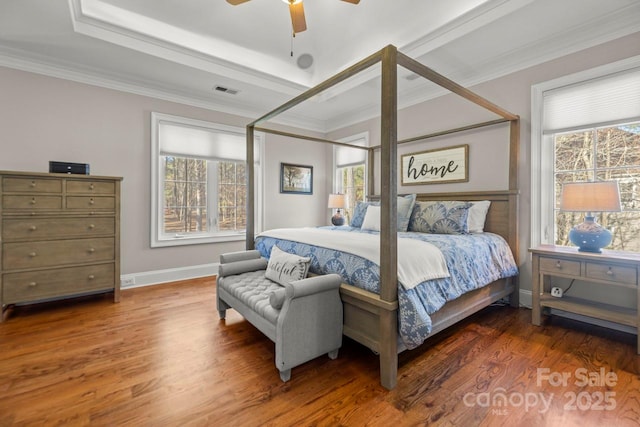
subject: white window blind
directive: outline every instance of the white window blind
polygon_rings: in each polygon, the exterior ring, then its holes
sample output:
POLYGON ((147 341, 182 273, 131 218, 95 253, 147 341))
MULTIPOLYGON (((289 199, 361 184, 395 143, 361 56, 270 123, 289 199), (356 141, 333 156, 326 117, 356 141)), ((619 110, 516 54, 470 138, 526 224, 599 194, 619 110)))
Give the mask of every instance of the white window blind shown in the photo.
MULTIPOLYGON (((335 158, 336 168, 340 168, 365 163, 366 161, 368 151, 365 149, 345 147, 340 145, 335 145, 335 158)), ((350 145, 364 147, 366 142, 366 138, 363 138, 358 140, 349 142, 350 145)))
POLYGON ((244 135, 219 130, 215 130, 160 121, 159 126, 159 136, 160 154, 164 156, 176 156, 212 160, 235 161, 246 161, 246 139, 244 135))
POLYGON ((626 71, 612 74, 599 78, 543 92, 543 134, 549 134, 561 133, 586 127, 605 125, 613 122, 634 121, 640 118, 640 68, 633 68, 626 71))

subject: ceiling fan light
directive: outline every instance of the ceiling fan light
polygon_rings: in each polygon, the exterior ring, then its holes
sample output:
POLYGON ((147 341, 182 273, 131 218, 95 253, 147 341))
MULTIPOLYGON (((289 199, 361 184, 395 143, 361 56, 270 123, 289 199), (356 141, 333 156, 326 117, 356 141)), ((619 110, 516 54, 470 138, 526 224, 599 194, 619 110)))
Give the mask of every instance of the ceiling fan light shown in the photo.
POLYGON ((289 4, 297 4, 302 2, 302 0, 282 0, 284 3, 289 4))

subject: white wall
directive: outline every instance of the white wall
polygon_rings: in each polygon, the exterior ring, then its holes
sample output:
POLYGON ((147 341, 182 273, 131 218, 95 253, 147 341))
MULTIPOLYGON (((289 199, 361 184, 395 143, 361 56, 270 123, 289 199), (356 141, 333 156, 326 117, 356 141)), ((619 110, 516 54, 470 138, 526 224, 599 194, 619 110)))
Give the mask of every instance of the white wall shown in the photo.
MULTIPOLYGON (((90 163, 92 175, 120 176, 124 178, 122 185, 122 232, 121 237, 122 273, 127 275, 215 263, 220 253, 244 249, 244 242, 196 245, 150 249, 150 157, 151 153, 150 116, 152 111, 243 127, 250 119, 227 114, 21 71, 0 67, 0 170, 48 172, 48 160, 90 163)), ((329 213, 326 207, 327 188, 325 175, 326 165, 326 149, 324 145, 309 147, 307 142, 291 150, 285 138, 266 134, 265 163, 266 180, 265 195, 269 202, 264 224, 269 227, 292 225, 319 225, 325 223, 329 213), (314 196, 279 195, 279 161, 314 165, 314 196)))
MULTIPOLYGON (((327 207, 328 195, 331 190, 331 163, 326 153, 330 146, 320 143, 267 134, 267 140, 265 146, 265 169, 267 173, 265 180, 265 230, 277 228, 325 225, 330 222, 330 211, 327 207), (280 193, 280 162, 304 165, 313 167, 313 194, 309 195, 285 193, 280 193)), ((306 131, 307 135, 318 136, 306 131)))

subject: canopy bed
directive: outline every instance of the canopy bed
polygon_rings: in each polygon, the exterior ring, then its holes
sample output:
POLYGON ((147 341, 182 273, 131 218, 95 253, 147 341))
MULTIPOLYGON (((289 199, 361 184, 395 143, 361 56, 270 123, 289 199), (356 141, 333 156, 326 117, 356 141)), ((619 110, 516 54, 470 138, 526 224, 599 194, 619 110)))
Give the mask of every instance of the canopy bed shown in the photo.
MULTIPOLYGON (((446 193, 416 194, 416 201, 491 201, 483 230, 502 237, 513 255, 513 263, 518 266, 518 191, 519 117, 503 109, 401 53, 394 46, 389 45, 251 123, 247 127, 247 165, 253 165, 253 148, 255 131, 284 135, 307 140, 337 144, 343 143, 302 135, 296 135, 258 126, 329 88, 376 64, 381 62, 381 81, 380 146, 368 147, 369 164, 373 165, 375 152, 379 152, 380 166, 380 195, 374 196, 374 167, 369 167, 368 184, 369 200, 376 200, 380 207, 379 236, 376 241, 379 246, 378 282, 375 292, 343 282, 340 290, 344 308, 344 334, 379 354, 381 384, 388 389, 394 388, 397 381, 399 338, 399 244, 398 219, 398 165, 397 146, 404 143, 501 124, 509 125, 509 188, 505 190, 446 193), (500 117, 495 120, 487 121, 398 141, 397 136, 397 70, 398 64, 500 117)), ((517 274, 500 278, 449 301, 430 315, 430 336, 509 295, 511 305, 518 306, 518 293, 517 274)), ((248 197, 246 237, 246 250, 256 248, 254 217, 255 178, 253 167, 248 167, 248 197)))

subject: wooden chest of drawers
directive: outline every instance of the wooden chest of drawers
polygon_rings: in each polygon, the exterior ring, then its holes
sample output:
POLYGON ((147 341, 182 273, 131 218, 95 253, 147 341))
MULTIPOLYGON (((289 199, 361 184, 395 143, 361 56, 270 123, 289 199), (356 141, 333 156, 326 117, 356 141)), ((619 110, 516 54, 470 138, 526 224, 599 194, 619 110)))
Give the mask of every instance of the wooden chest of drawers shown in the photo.
POLYGON ((113 292, 115 302, 119 301, 120 285, 120 190, 121 178, 83 175, 73 175, 0 171, 0 305, 2 309, 0 321, 4 319, 4 310, 12 304, 29 303, 102 292, 113 292))

